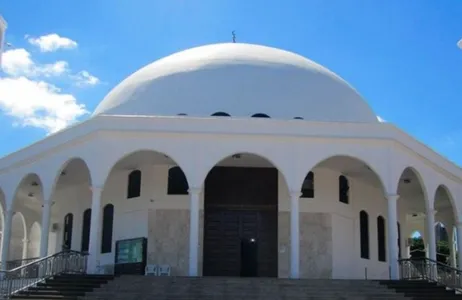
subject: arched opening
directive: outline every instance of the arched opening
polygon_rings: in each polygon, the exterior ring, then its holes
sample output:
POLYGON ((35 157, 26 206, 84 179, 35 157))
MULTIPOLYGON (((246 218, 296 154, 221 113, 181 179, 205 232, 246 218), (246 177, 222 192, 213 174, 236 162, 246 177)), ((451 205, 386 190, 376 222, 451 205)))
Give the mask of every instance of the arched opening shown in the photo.
POLYGON ((253 118, 270 118, 270 116, 266 114, 262 113, 257 113, 251 116, 253 118))
POLYGON ((424 240, 422 235, 419 231, 415 231, 411 233, 411 234, 408 238, 408 243, 407 241, 409 256, 412 259, 422 258, 426 257, 426 248, 424 240))
POLYGON ((20 260, 27 258, 27 252, 27 248, 24 248, 24 245, 27 238, 27 229, 25 220, 24 215, 20 212, 15 212, 13 216, 12 221, 11 237, 9 251, 9 261, 20 260))
POLYGON ((91 227, 91 215, 92 211, 90 208, 85 210, 83 214, 82 225, 81 249, 81 252, 88 252, 89 250, 90 235, 91 227))
POLYGON ((346 204, 349 204, 349 188, 350 190, 349 182, 346 176, 342 175, 340 175, 338 179, 339 183, 339 202, 346 204))
POLYGON ((360 213, 360 257, 364 259, 369 259, 370 257, 370 253, 369 232, 369 216, 367 212, 363 210, 360 213))
POLYGON ((28 259, 37 258, 40 256, 40 247, 41 231, 41 227, 39 223, 35 221, 31 227, 29 236, 28 253, 27 257, 28 259))
POLYGON ((386 237, 385 220, 382 216, 378 216, 377 219, 377 235, 378 255, 378 259, 381 263, 386 261, 386 237))
POLYGON ((446 264, 450 264, 455 267, 457 263, 455 249, 455 245, 457 242, 454 234, 456 223, 456 210, 454 206, 454 200, 448 188, 444 185, 439 185, 435 192, 434 201, 434 207, 436 212, 435 221, 436 219, 435 230, 435 236, 437 251, 437 260, 442 263, 446 264))
POLYGON ((216 112, 211 115, 212 116, 219 116, 226 117, 230 117, 230 114, 229 114, 225 112, 216 112))
MULTIPOLYGON (((398 183, 397 194, 399 195, 399 199, 397 203, 397 215, 401 216, 400 223, 403 231, 407 237, 414 231, 418 231, 423 234, 427 231, 426 226, 426 215, 427 217, 425 198, 425 194, 420 174, 413 167, 407 167, 402 172, 398 183)), ((427 240, 424 235, 419 235, 419 238, 410 239, 407 244, 409 249, 404 254, 406 259, 409 254, 412 258, 421 257, 425 257, 425 250, 429 246, 422 244, 423 249, 420 249, 422 241, 427 240)))
POLYGON ((302 193, 301 198, 314 198, 314 192, 315 188, 314 179, 314 173, 310 171, 305 178, 303 183, 302 186, 301 195, 302 193))
POLYGON ((62 246, 63 250, 71 250, 72 248, 73 227, 73 215, 72 213, 68 213, 64 218, 63 238, 62 246))
POLYGON ((130 172, 128 176, 127 195, 127 199, 140 197, 141 193, 141 188, 142 172, 139 170, 135 170, 130 172))
POLYGON ((181 168, 177 166, 173 167, 171 167, 168 172, 168 179, 167 194, 170 195, 188 195, 188 190, 189 188, 186 176, 181 168))
POLYGON ((76 157, 72 157, 64 162, 56 175, 55 184, 52 196, 53 204, 51 208, 51 224, 59 224, 60 231, 49 231, 49 248, 52 254, 64 250, 74 250, 78 251, 82 250, 82 245, 84 245, 87 252, 89 240, 82 240, 82 237, 89 239, 89 235, 83 234, 84 230, 89 230, 89 222, 87 228, 83 228, 83 224, 82 208, 91 207, 92 201, 92 193, 91 189, 92 181, 90 171, 88 165, 82 158, 76 157))
POLYGON ((114 205, 112 204, 108 204, 104 207, 103 212, 103 217, 102 234, 101 253, 110 253, 112 250, 113 225, 114 217, 114 205))
POLYGON ((276 277, 278 273, 278 178, 280 174, 277 168, 267 159, 259 155, 248 153, 236 153, 221 160, 209 171, 204 184, 204 222, 203 245, 203 276, 211 276, 276 277))

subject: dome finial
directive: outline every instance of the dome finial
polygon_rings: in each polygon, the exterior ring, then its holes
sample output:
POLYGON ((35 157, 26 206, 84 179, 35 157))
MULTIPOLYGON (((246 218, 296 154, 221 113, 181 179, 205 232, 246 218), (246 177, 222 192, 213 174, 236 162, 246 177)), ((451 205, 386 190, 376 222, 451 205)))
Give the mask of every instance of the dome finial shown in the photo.
POLYGON ((232 37, 233 43, 236 43, 236 35, 234 29, 232 32, 232 37))

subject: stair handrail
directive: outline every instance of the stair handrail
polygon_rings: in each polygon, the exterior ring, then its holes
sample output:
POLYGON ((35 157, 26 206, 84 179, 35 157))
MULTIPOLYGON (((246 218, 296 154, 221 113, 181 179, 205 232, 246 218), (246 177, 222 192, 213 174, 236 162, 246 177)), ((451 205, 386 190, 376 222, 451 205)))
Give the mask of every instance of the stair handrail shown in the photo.
POLYGON ((398 260, 400 268, 400 278, 404 280, 423 280, 435 282, 448 288, 458 290, 462 290, 462 270, 450 266, 429 258, 413 258, 409 259, 402 259, 398 260))
POLYGON ((1 299, 7 299, 16 293, 54 276, 65 273, 86 274, 87 260, 88 253, 84 253, 71 250, 68 250, 56 253, 10 270, 0 271, 0 295, 1 299))
MULTIPOLYGON (((20 259, 10 260, 5 262, 5 270, 9 270, 22 266, 31 262, 36 261, 40 259, 40 257, 33 257, 31 258, 20 259)), ((0 262, 0 267, 4 264, 0 262)))

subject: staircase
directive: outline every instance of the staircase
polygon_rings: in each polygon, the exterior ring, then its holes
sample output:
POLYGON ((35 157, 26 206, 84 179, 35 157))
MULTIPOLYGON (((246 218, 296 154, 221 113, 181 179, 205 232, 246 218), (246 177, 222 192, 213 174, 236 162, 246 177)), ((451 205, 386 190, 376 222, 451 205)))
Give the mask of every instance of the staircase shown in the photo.
POLYGON ((380 281, 381 284, 402 294, 415 300, 428 300, 432 299, 439 300, 462 299, 462 295, 457 295, 454 290, 447 290, 446 287, 437 285, 437 282, 432 282, 416 280, 403 280, 399 281, 380 281))
POLYGON ((377 281, 355 280, 296 280, 269 278, 243 278, 209 277, 198 278, 184 277, 157 277, 135 276, 121 276, 81 298, 81 299, 94 300, 108 299, 113 300, 137 300, 141 299, 174 300, 235 300, 244 299, 248 300, 257 299, 265 300, 296 299, 313 300, 317 299, 332 300, 338 299, 347 300, 399 300, 412 299, 400 294, 377 281))
POLYGON ((50 299, 71 300, 75 300, 82 296, 107 283, 115 277, 108 275, 91 275, 69 274, 67 275, 59 275, 36 284, 36 285, 11 296, 11 299, 50 299))

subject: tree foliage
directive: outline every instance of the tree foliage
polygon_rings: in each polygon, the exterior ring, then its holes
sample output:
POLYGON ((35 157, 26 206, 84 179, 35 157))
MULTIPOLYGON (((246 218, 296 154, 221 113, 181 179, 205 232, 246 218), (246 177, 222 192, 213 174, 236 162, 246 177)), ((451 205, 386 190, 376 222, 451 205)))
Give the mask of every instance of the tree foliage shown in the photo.
MULTIPOLYGON (((411 254, 411 258, 424 258, 426 254, 425 251, 425 245, 423 239, 420 237, 416 238, 412 238, 410 246, 411 254)), ((442 263, 447 264, 449 263, 450 249, 449 245, 447 241, 439 241, 437 244, 437 261, 442 263)))

